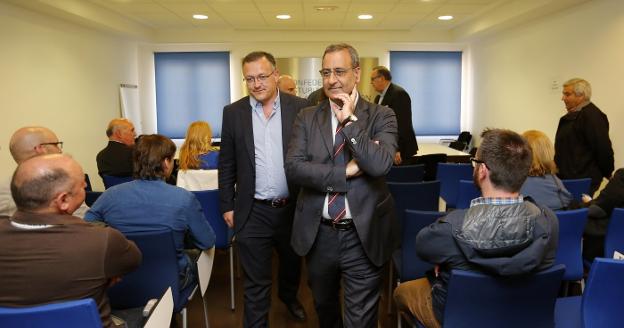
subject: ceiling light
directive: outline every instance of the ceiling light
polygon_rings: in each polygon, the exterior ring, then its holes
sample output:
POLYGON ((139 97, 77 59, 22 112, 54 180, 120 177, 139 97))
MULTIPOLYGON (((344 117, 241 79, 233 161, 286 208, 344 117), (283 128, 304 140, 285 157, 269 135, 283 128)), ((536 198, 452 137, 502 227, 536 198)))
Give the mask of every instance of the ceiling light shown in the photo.
POLYGON ((199 14, 194 14, 192 17, 195 19, 200 20, 204 20, 208 19, 208 16, 207 15, 199 14))
POLYGON ((315 10, 320 11, 332 11, 338 8, 338 6, 317 6, 316 5, 315 10))
POLYGON ((360 14, 362 15, 358 15, 358 19, 363 20, 369 20, 373 18, 373 16, 369 14, 360 14))
POLYGON ((454 17, 450 15, 444 15, 442 16, 438 16, 438 19, 441 20, 452 20, 454 17))
POLYGON ((283 20, 287 20, 291 18, 291 16, 287 14, 280 14, 275 17, 278 19, 283 20))

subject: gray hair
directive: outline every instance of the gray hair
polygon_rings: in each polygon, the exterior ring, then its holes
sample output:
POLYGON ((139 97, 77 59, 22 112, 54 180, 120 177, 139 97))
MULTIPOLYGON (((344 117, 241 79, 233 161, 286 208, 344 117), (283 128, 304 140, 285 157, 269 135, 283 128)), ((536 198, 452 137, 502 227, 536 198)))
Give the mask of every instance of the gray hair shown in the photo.
POLYGON ((572 86, 576 95, 576 96, 580 96, 584 95, 585 99, 585 100, 590 101, 592 93, 591 86, 589 82, 583 79, 579 78, 572 78, 564 83, 563 87, 572 86))
POLYGON ((332 44, 327 47, 324 52, 322 59, 324 59, 324 58, 326 54, 340 51, 344 50, 348 50, 351 58, 352 64, 352 68, 355 68, 360 66, 359 60, 359 56, 356 49, 352 46, 348 44, 344 43, 341 43, 337 44, 332 44))

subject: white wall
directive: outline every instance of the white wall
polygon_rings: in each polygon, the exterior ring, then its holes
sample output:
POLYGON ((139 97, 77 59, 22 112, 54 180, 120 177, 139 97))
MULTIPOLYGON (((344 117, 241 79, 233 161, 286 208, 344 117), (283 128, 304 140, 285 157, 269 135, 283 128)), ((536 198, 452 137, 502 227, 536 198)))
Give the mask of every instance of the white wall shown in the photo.
POLYGON ((44 125, 56 132, 60 140, 65 141, 64 150, 78 160, 97 188, 104 190, 97 173, 95 155, 106 145, 107 139, 105 133, 106 125, 110 119, 120 115, 119 96, 119 83, 136 84, 138 79, 136 43, 125 40, 6 4, 0 3, 0 43, 2 47, 0 54, 0 110, 2 114, 0 122, 0 176, 10 175, 15 167, 8 148, 10 136, 17 128, 27 125, 44 125))
POLYGON ((471 43, 472 90, 471 104, 474 109, 472 131, 477 134, 485 127, 503 127, 522 132, 528 129, 542 130, 554 140, 559 117, 565 114, 565 108, 561 99, 561 83, 572 77, 586 78, 592 85, 593 91, 592 101, 608 115, 610 123, 610 134, 616 158, 615 168, 624 166, 624 99, 622 95, 624 68, 624 0, 596 0, 542 19, 525 23, 521 26, 471 43), (554 80, 559 84, 555 89, 551 88, 554 80))

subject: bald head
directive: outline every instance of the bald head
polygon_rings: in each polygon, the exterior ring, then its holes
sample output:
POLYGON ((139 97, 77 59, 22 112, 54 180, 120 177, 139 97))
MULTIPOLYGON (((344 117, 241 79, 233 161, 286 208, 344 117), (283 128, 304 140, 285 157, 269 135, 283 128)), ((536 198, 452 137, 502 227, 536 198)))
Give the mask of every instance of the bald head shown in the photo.
POLYGON ((134 126, 132 122, 127 119, 123 118, 118 118, 111 120, 107 128, 106 133, 110 140, 122 143, 130 146, 134 145, 134 141, 136 136, 134 126))
POLYGON ((32 157, 47 154, 61 153, 62 151, 59 146, 55 144, 59 142, 57 136, 49 128, 38 126, 33 126, 29 127, 23 127, 14 132, 10 140, 9 146, 11 154, 15 161, 18 164, 32 157))
POLYGON ((60 154, 53 154, 33 157, 22 162, 15 171, 11 182, 11 192, 18 210, 31 212, 69 214, 73 213, 84 201, 85 194, 84 189, 85 184, 83 171, 79 164, 69 156, 60 154))
POLYGON ((292 76, 288 75, 281 75, 278 81, 278 87, 281 92, 289 93, 289 94, 297 96, 297 89, 296 84, 292 76))

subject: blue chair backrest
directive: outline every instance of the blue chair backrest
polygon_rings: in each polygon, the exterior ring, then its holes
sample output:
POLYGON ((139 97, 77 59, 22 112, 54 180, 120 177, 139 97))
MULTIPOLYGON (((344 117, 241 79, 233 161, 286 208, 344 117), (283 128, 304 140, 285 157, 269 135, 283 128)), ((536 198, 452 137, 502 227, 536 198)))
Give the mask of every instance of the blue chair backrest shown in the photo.
POLYGON ((413 280, 425 276, 425 272, 433 267, 433 265, 420 259, 416 254, 415 244, 416 236, 421 229, 428 226, 446 214, 444 212, 428 211, 406 210, 402 228, 401 264, 399 274, 401 281, 413 280))
POLYGON ((609 258, 613 257, 614 251, 617 251, 624 254, 624 208, 615 208, 612 213, 605 238, 605 257, 609 258))
POLYGON ((582 316, 583 326, 587 328, 622 327, 621 308, 621 304, 619 302, 624 294, 624 261, 604 258, 596 258, 593 262, 590 271, 587 283, 582 300, 582 316))
POLYGON ((440 195, 445 201, 447 205, 447 208, 456 208, 459 189, 459 180, 472 180, 473 169, 471 164, 445 163, 438 163, 437 172, 437 180, 439 180, 441 184, 440 191, 440 195))
POLYGON ((112 308, 123 309, 145 306, 148 300, 154 298, 159 299, 168 287, 171 286, 176 310, 184 300, 179 300, 179 273, 177 261, 177 254, 172 231, 167 229, 153 231, 126 233, 126 238, 133 241, 142 252, 142 263, 138 269, 123 277, 121 282, 110 288, 108 294, 112 308))
POLYGON ((426 181, 428 182, 398 183, 387 182, 387 184, 392 195, 395 201, 395 209, 398 217, 402 222, 405 210, 407 209, 427 211, 437 211, 439 207, 439 203, 440 181, 426 181))
POLYGON ((584 228, 587 221, 588 208, 566 211, 555 211, 559 224, 559 241, 556 254, 556 263, 565 265, 566 269, 562 280, 579 280, 583 278, 583 270, 582 249, 581 244, 584 228))
POLYGON ((85 198, 85 202, 87 206, 91 207, 96 200, 100 197, 103 192, 93 191, 86 191, 85 198))
POLYGON ((591 178, 582 178, 580 179, 563 179, 561 180, 564 186, 572 195, 574 199, 578 201, 582 201, 582 193, 589 194, 590 187, 591 183, 591 178))
POLYGON ((86 185, 85 187, 85 191, 92 191, 92 187, 90 179, 88 174, 85 173, 84 176, 85 174, 85 181, 86 185))
POLYGON ((215 233, 216 237, 215 247, 218 249, 225 249, 229 247, 230 239, 230 231, 223 218, 220 209, 219 190, 206 190, 204 191, 192 191, 202 206, 205 218, 207 219, 212 228, 215 233))
POLYGON ((105 186, 105 189, 109 189, 111 187, 122 183, 129 182, 133 180, 133 177, 130 176, 126 177, 121 177, 106 175, 102 175, 103 182, 105 186))
POLYGON ((93 328, 98 328, 102 327, 101 319, 96 305, 93 299, 87 299, 77 300, 34 306, 30 307, 12 308, 0 307, 0 327, 42 328, 80 327, 93 328))
POLYGON ((419 182, 423 181, 424 176, 425 172, 425 164, 415 164, 414 165, 392 166, 392 167, 386 176, 386 181, 391 182, 419 182))
POLYGON ((458 209, 466 209, 470 207, 470 202, 476 198, 481 197, 481 193, 479 189, 475 186, 473 180, 460 180, 459 185, 459 193, 457 202, 456 207, 458 209))
POLYGON ((469 327, 477 327, 481 328, 496 327, 514 328, 518 327, 527 328, 554 327, 554 308, 564 269, 564 265, 557 265, 549 269, 534 274, 512 277, 491 276, 481 273, 458 270, 453 270, 449 281, 447 298, 444 313, 444 328, 469 327))

